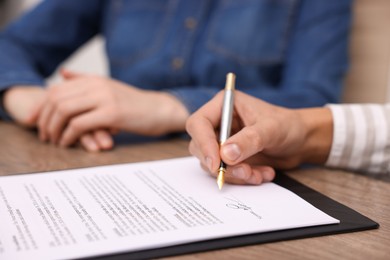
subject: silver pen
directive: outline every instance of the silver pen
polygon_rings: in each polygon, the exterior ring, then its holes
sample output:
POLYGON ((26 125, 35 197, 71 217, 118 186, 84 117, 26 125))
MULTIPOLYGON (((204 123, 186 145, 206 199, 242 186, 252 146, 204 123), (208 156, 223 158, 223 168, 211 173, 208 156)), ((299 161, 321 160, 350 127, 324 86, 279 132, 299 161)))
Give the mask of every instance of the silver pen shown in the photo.
MULTIPOLYGON (((233 115, 234 99, 235 81, 236 77, 234 73, 228 73, 226 77, 226 83, 224 93, 224 97, 222 111, 219 140, 220 146, 229 138, 231 131, 232 117, 233 115)), ((218 172, 217 183, 220 190, 221 190, 224 183, 224 173, 225 175, 227 165, 221 160, 220 165, 218 172)))

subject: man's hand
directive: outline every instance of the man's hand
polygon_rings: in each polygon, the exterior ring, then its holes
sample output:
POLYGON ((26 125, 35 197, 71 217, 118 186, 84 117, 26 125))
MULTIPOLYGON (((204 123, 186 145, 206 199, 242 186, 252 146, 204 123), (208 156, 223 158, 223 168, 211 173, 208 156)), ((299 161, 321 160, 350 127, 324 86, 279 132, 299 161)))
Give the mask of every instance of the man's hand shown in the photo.
POLYGON ((64 70, 63 75, 67 80, 49 88, 38 121, 41 141, 49 140, 62 146, 68 146, 74 144, 83 134, 102 129, 112 131, 123 130, 138 134, 154 136, 166 134, 172 132, 185 130, 185 122, 189 114, 183 104, 170 94, 162 92, 142 90, 108 78, 97 76, 77 74, 64 70))
MULTIPOLYGON (((4 107, 7 112, 15 121, 17 123, 23 126, 33 128, 37 126, 37 121, 47 93, 46 89, 42 87, 28 86, 14 86, 5 92, 3 101, 4 107)), ((105 130, 96 130, 82 135, 79 140, 82 146, 89 151, 94 151, 107 150, 113 148, 113 141, 110 132, 105 130)))
POLYGON ((7 112, 15 121, 21 125, 28 127, 35 127, 37 122, 38 116, 44 100, 45 99, 46 91, 43 87, 33 86, 16 86, 9 89, 4 93, 3 102, 4 108, 7 112))
POLYGON ((242 184, 258 184, 272 180, 275 175, 274 168, 281 169, 291 169, 298 166, 303 162, 322 163, 326 160, 332 142, 332 119, 330 111, 325 108, 292 110, 272 105, 238 91, 235 96, 234 106, 235 110, 233 122, 232 136, 220 147, 217 141, 217 132, 220 122, 223 93, 219 93, 216 97, 191 116, 187 122, 187 130, 192 138, 189 149, 192 154, 199 158, 201 166, 215 176, 221 159, 229 165, 225 177, 227 182, 242 184))

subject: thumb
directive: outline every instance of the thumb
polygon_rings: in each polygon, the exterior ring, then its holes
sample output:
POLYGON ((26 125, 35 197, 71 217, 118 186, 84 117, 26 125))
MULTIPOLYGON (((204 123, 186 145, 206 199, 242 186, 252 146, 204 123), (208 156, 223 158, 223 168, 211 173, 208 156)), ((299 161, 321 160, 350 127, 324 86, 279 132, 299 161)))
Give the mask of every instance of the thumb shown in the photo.
POLYGON ((255 124, 251 126, 245 127, 234 135, 229 138, 221 147, 220 151, 222 160, 229 165, 234 165, 262 151, 266 145, 266 138, 263 138, 261 132, 255 124))

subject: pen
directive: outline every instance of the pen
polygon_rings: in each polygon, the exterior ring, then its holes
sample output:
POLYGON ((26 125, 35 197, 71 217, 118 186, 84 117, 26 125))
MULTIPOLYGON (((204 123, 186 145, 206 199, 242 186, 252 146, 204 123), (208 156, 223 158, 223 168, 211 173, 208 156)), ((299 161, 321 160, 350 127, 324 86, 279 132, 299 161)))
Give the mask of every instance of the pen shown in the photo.
MULTIPOLYGON (((233 112, 234 95, 235 83, 235 79, 236 77, 234 73, 228 73, 226 77, 226 83, 224 93, 221 121, 220 129, 220 133, 219 140, 220 146, 227 140, 230 135, 233 112)), ((225 175, 227 165, 221 160, 220 165, 218 172, 217 183, 220 190, 221 190, 224 183, 224 173, 225 175)))

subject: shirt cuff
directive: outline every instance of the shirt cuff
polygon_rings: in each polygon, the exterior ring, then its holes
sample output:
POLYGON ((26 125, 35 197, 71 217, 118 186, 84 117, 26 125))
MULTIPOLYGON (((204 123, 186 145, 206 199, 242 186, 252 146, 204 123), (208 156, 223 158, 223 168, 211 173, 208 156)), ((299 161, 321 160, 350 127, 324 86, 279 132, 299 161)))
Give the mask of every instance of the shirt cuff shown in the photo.
POLYGON ((343 107, 340 105, 332 104, 326 105, 331 111, 333 119, 333 137, 332 144, 329 156, 325 164, 326 166, 331 167, 336 167, 340 165, 340 161, 344 150, 345 145, 346 138, 345 140, 346 132, 346 122, 345 113, 343 107))
POLYGON ((390 173, 390 106, 378 104, 350 104, 346 105, 328 105, 333 115, 334 127, 333 138, 331 150, 327 161, 325 165, 331 167, 347 169, 377 174, 390 173))

